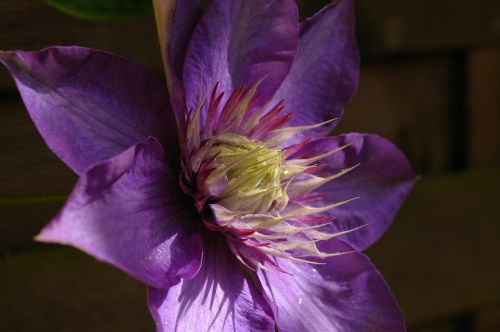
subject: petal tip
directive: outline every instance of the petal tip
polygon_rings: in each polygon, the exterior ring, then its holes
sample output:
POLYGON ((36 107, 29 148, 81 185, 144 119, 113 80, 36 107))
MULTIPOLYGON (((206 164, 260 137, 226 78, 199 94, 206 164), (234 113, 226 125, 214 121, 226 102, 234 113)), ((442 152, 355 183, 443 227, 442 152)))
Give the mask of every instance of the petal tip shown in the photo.
POLYGON ((4 65, 10 72, 11 70, 10 66, 11 66, 14 64, 15 60, 15 52, 13 51, 6 51, 0 50, 0 63, 4 65))
POLYGON ((61 243, 55 239, 52 234, 54 229, 56 225, 54 223, 58 220, 57 217, 56 217, 48 223, 42 228, 38 234, 33 237, 33 240, 37 242, 44 243, 61 243))

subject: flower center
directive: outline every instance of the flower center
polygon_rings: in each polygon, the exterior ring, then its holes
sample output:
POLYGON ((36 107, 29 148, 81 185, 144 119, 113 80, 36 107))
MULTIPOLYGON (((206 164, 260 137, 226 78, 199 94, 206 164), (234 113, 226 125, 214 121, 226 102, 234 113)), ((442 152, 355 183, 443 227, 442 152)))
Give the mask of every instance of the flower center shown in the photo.
MULTIPOLYGON (((325 212, 349 202, 350 200, 325 205, 325 193, 313 193, 317 189, 351 170, 356 166, 335 173, 325 172, 322 160, 342 150, 345 146, 335 148, 329 151, 317 150, 315 143, 300 133, 323 125, 328 122, 307 126, 287 127, 292 115, 284 112, 283 101, 274 104, 259 102, 257 91, 258 83, 248 88, 238 88, 226 99, 216 84, 209 98, 201 97, 196 108, 188 113, 183 131, 185 137, 182 148, 182 169, 180 184, 185 193, 191 195, 206 229, 223 233, 228 246, 238 260, 250 269, 261 268, 271 268, 281 270, 272 257, 279 257, 295 261, 315 263, 317 259, 338 255, 342 253, 323 253, 316 247, 316 243, 354 230, 332 233, 328 226, 332 219, 325 212)), ((200 91, 200 96, 206 95, 200 91)))
POLYGON ((205 182, 207 191, 216 195, 214 202, 230 210, 252 213, 265 213, 283 199, 284 195, 281 184, 284 174, 282 167, 283 160, 282 153, 279 149, 265 147, 264 142, 253 141, 244 136, 236 134, 222 134, 207 154, 207 158, 212 159, 215 168, 210 174, 205 182), (223 189, 219 188, 220 184, 224 185, 223 189))

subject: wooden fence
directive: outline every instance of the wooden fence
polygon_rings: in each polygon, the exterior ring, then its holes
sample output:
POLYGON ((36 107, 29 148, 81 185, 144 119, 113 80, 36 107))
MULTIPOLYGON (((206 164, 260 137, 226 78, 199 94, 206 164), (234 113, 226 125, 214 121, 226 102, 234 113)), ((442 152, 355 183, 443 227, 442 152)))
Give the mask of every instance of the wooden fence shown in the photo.
MULTIPOLYGON (((500 100, 500 2, 493 0, 422 0, 413 2, 390 0, 356 0, 359 39, 363 54, 363 63, 360 88, 336 132, 356 131, 377 133, 391 140, 403 149, 422 178, 391 229, 368 253, 387 279, 404 311, 411 332, 473 332, 500 331, 500 100)), ((0 227, 0 331, 153 331, 153 326, 146 309, 144 286, 111 267, 97 262, 74 249, 33 243, 32 238, 59 209, 76 179, 75 175, 50 153, 32 124, 6 71, 0 68, 0 227)), ((161 65, 152 18, 110 23, 84 21, 66 16, 36 0, 3 0, 0 4, 0 49, 36 49, 51 45, 75 44, 108 50, 131 58, 160 73, 161 65)), ((304 16, 326 1, 318 1, 314 5, 304 0, 299 2, 304 16)))

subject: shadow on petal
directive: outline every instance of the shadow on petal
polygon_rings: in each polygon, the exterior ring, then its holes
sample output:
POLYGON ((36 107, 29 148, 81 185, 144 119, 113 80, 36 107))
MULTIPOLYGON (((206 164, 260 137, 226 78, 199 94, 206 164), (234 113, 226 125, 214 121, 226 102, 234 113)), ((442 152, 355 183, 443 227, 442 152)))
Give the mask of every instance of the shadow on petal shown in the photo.
POLYGON ((261 293, 256 288, 241 269, 238 262, 228 248, 223 237, 215 234, 208 234, 205 239, 205 246, 203 264, 197 276, 190 280, 184 280, 179 284, 168 289, 159 289, 149 288, 149 303, 151 312, 157 324, 158 331, 266 331, 274 331, 274 321, 271 309, 261 293))

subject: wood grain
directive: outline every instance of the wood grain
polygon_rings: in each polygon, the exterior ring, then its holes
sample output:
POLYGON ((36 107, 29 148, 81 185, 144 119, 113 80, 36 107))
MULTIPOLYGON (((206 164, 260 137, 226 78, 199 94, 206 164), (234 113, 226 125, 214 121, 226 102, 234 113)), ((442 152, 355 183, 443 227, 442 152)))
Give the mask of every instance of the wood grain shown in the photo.
POLYGON ((356 95, 348 107, 344 116, 334 133, 352 132, 362 132, 378 134, 392 141, 405 152, 418 173, 423 174, 444 172, 450 167, 449 163, 452 151, 451 146, 451 123, 450 119, 453 115, 452 104, 452 63, 446 56, 413 60, 383 61, 365 64, 362 68, 360 86, 356 95))

